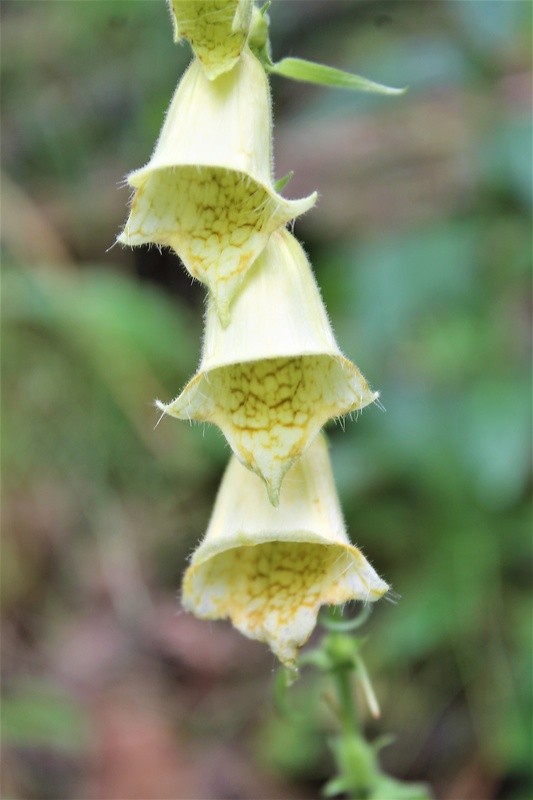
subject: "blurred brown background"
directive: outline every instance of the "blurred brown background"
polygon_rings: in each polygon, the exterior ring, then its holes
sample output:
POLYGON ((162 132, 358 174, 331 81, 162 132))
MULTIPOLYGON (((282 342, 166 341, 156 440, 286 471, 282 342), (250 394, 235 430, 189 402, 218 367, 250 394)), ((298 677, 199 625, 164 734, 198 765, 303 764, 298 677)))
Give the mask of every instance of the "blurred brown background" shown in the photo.
MULTIPOLYGON (((270 697, 275 660, 264 646, 245 640, 225 623, 202 623, 179 611, 178 592, 187 557, 205 529, 228 450, 218 430, 165 420, 157 427, 153 399, 174 397, 194 371, 199 358, 204 294, 168 251, 110 248, 125 219, 129 194, 123 176, 147 161, 176 82, 191 55, 187 45, 175 47, 164 2, 2 0, 3 515, 2 536, 3 798, 131 800, 316 797, 332 769, 325 740, 332 722, 314 679, 305 676, 292 690, 295 707, 306 710, 307 722, 293 725, 277 716, 270 697)), ((369 737, 392 731, 398 740, 382 752, 385 767, 402 778, 430 781, 439 800, 526 800, 533 795, 530 779, 531 669, 530 275, 531 261, 531 6, 520 0, 275 1, 270 11, 274 59, 296 54, 410 89, 400 98, 379 98, 273 80, 276 177, 296 171, 285 193, 295 198, 319 189, 319 205, 294 227, 312 259, 341 347, 380 392, 387 413, 371 408, 356 422, 330 428, 335 472, 351 536, 401 597, 397 605, 379 604, 367 626, 366 658, 384 713, 379 723, 368 722, 369 737)))

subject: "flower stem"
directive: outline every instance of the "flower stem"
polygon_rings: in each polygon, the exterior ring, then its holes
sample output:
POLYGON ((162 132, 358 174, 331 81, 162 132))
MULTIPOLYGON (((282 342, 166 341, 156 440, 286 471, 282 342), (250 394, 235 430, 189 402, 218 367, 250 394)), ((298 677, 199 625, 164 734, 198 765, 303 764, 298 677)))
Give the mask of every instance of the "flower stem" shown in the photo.
POLYGON ((353 695, 353 689, 350 668, 342 668, 334 673, 334 678, 335 686, 339 703, 339 720, 342 727, 343 733, 348 734, 359 732, 359 721, 353 695))
POLYGON ((330 796, 341 793, 355 800, 364 800, 370 796, 377 769, 376 755, 370 744, 364 739, 357 710, 353 678, 354 674, 361 679, 359 648, 362 641, 336 630, 328 634, 323 645, 329 657, 330 665, 329 671, 333 681, 337 697, 336 713, 338 718, 340 730, 338 734, 329 741, 336 764, 336 777, 326 785, 325 793, 330 796))
POLYGON ((342 795, 353 800, 383 800, 387 798, 398 800, 430 800, 430 791, 425 785, 405 783, 389 776, 381 770, 378 758, 378 751, 392 740, 387 736, 370 743, 366 740, 360 722, 354 688, 354 675, 359 681, 370 710, 375 718, 379 717, 379 706, 366 668, 360 653, 365 640, 347 633, 364 621, 367 615, 363 613, 354 619, 340 620, 338 609, 329 609, 322 615, 322 623, 328 630, 321 643, 320 647, 306 654, 305 663, 329 675, 333 681, 337 702, 332 705, 339 727, 337 734, 330 738, 329 742, 336 766, 335 775, 323 788, 323 796, 330 797, 342 795))

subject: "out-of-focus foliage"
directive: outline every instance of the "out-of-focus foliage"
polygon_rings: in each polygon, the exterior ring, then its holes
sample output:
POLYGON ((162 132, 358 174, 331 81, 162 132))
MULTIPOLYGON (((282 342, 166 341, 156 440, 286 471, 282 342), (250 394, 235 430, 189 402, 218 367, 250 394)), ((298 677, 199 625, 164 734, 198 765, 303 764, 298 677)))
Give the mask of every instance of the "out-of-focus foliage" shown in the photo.
MULTIPOLYGON (((223 625, 202 623, 178 612, 177 592, 187 556, 204 530, 229 450, 216 430, 159 419, 151 401, 174 397, 193 372, 200 350, 203 294, 169 252, 109 249, 126 216, 127 190, 116 190, 128 171, 147 162, 175 84, 190 55, 187 46, 175 47, 164 2, 2 2, 2 11, 3 223, 2 231, 3 403, 3 730, 5 798, 71 798, 314 797, 330 772, 324 735, 331 727, 330 712, 314 679, 304 677, 292 690, 297 722, 282 720, 270 710, 271 655, 223 625)), ((330 429, 334 467, 350 534, 402 598, 374 609, 364 654, 383 708, 382 720, 368 723, 369 736, 392 731, 398 740, 383 752, 384 765, 395 775, 432 782, 439 798, 523 800, 530 797, 531 707, 530 505, 531 7, 520 0, 406 2, 276 2, 271 9, 273 57, 301 56, 410 90, 404 97, 382 99, 274 81, 276 176, 296 171, 285 192, 297 198, 318 188, 321 203, 294 228, 312 259, 340 344, 380 393, 387 413, 371 407, 357 420, 330 429)))

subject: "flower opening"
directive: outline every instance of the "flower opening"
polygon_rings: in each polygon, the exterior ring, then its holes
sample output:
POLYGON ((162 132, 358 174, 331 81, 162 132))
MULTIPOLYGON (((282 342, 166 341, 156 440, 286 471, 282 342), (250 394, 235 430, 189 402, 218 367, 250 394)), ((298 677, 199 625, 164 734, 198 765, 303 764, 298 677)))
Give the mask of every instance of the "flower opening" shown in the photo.
POLYGON ((245 51, 234 69, 212 82, 207 79, 198 60, 194 60, 183 77, 174 96, 156 147, 148 165, 128 175, 129 184, 136 189, 127 223, 118 240, 123 244, 135 246, 150 242, 172 247, 180 257, 191 275, 209 286, 224 326, 228 324, 230 304, 247 272, 263 249, 273 231, 309 209, 316 201, 316 193, 302 200, 287 200, 275 191, 272 182, 271 149, 271 116, 269 87, 263 68, 250 52, 245 51))
POLYGON ((342 604, 350 600, 375 601, 385 594, 388 588, 359 550, 348 541, 334 484, 325 439, 321 434, 291 471, 278 509, 270 505, 256 477, 232 457, 220 488, 206 536, 194 554, 184 578, 182 600, 186 609, 205 619, 229 618, 244 635, 267 643, 283 663, 293 667, 298 648, 306 642, 315 626, 320 605, 342 604))
POLYGON ((157 401, 158 408, 177 418, 212 422, 222 430, 234 452, 242 463, 264 479, 272 505, 277 505, 282 481, 287 471, 304 452, 328 420, 364 407, 376 399, 379 393, 371 391, 357 367, 345 358, 338 348, 317 287, 303 250, 291 234, 284 229, 274 233, 245 282, 234 304, 232 324, 224 330, 213 308, 208 309, 202 360, 197 374, 174 401, 167 405, 157 401))

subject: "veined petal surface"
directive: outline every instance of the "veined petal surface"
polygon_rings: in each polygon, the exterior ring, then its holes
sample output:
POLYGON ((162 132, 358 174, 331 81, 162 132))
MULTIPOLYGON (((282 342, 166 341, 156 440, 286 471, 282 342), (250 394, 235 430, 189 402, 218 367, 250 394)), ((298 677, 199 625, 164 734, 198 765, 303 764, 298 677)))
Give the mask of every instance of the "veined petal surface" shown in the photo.
POLYGON ((156 147, 148 165, 128 175, 128 182, 136 189, 129 217, 118 241, 133 246, 149 243, 170 246, 176 251, 191 275, 209 286, 224 326, 228 324, 231 302, 250 267, 264 248, 272 232, 313 206, 317 194, 298 200, 286 200, 274 190, 272 179, 271 150, 271 115, 269 86, 263 68, 251 53, 246 50, 234 69, 212 82, 207 79, 198 60, 194 60, 183 77, 174 96, 156 147))
POLYGON ((214 423, 222 430, 234 452, 242 463, 263 478, 272 504, 277 505, 283 476, 304 452, 328 420, 363 408, 379 396, 371 391, 357 367, 345 358, 339 350, 311 270, 301 246, 286 229, 275 232, 247 278, 234 304, 232 324, 225 330, 213 309, 208 310, 202 360, 197 374, 174 401, 167 405, 157 402, 161 410, 180 419, 191 419, 214 423))
POLYGON ((325 438, 321 435, 292 469, 278 509, 270 505, 257 478, 232 457, 222 482, 205 538, 194 554, 184 578, 182 600, 185 608, 205 619, 229 618, 244 635, 267 643, 282 662, 292 667, 298 650, 307 640, 315 626, 320 605, 342 604, 350 600, 375 601, 387 593, 388 587, 357 548, 349 543, 332 476, 325 438))
POLYGON ((174 23, 175 41, 185 38, 189 41, 196 55, 202 64, 207 77, 212 81, 235 66, 242 52, 248 35, 253 5, 252 0, 171 0, 170 5, 174 23))

